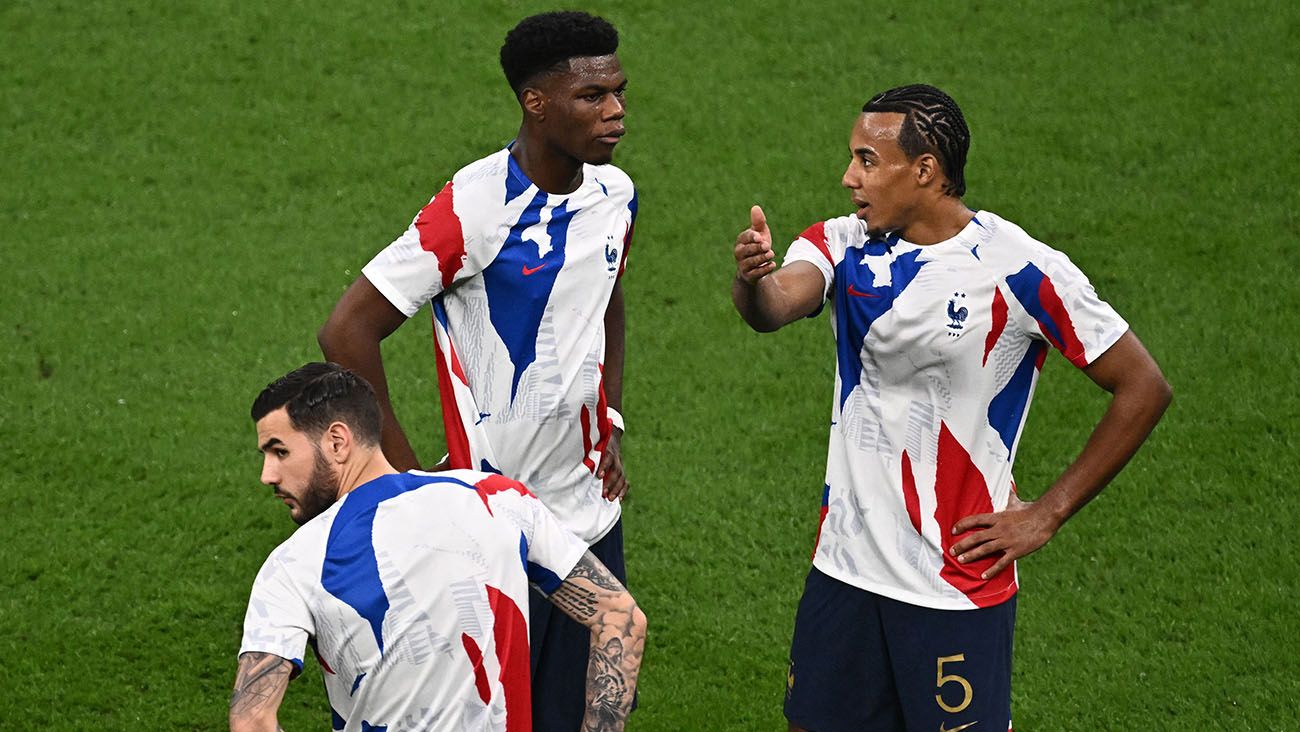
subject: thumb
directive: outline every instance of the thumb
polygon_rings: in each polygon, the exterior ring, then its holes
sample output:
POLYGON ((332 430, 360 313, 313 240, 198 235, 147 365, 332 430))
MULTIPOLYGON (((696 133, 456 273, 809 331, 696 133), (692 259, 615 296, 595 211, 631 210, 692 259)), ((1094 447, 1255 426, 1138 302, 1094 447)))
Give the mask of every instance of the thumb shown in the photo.
POLYGON ((763 211, 760 206, 756 205, 751 208, 750 214, 751 216, 751 227, 757 232, 763 233, 767 232, 767 222, 763 211))

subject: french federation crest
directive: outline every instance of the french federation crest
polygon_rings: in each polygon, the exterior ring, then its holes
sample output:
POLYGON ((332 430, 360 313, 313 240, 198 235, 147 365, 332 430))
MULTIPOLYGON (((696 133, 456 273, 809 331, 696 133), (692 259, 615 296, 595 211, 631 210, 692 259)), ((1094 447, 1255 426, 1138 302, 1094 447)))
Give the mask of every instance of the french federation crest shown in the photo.
POLYGON ((964 328, 964 322, 968 316, 968 310, 963 304, 966 296, 965 293, 955 292, 952 298, 948 301, 947 308, 947 314, 950 322, 947 324, 948 334, 953 337, 959 336, 964 328))
POLYGON ((614 246, 615 237, 612 235, 607 235, 607 239, 605 247, 605 257, 607 264, 607 272, 616 272, 619 253, 618 247, 614 246))

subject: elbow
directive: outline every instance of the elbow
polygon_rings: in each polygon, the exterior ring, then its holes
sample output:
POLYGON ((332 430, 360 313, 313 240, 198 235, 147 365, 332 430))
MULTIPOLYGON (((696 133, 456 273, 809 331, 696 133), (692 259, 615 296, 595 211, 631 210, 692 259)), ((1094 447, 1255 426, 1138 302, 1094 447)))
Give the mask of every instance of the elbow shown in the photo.
POLYGON ((328 359, 330 358, 332 353, 336 352, 339 340, 338 335, 338 329, 334 321, 333 315, 317 330, 316 339, 319 347, 323 355, 328 359))

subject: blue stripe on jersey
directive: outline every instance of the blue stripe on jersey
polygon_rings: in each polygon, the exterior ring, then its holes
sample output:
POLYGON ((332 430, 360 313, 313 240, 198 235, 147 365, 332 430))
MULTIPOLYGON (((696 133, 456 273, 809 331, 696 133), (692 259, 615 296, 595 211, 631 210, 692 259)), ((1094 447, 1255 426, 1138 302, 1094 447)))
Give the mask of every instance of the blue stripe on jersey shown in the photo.
MULTIPOLYGON (((918 261, 919 249, 901 255, 890 263, 891 283, 878 287, 874 285, 874 274, 852 248, 835 267, 835 314, 837 326, 837 356, 841 385, 838 405, 842 409, 852 391, 860 382, 862 370, 861 349, 872 324, 891 309, 896 299, 914 279, 925 262, 918 261)), ((868 242, 863 249, 866 256, 881 256, 898 241, 893 235, 887 242, 868 242)))
POLYGON ((507 152, 508 167, 505 179, 505 194, 504 203, 508 204, 527 190, 532 184, 511 154, 507 152))
POLYGON ((450 483, 474 488, 454 478, 403 474, 393 474, 379 477, 355 489, 343 503, 331 526, 321 573, 321 585, 328 593, 350 606, 371 625, 381 655, 384 649, 382 626, 389 604, 379 573, 373 542, 373 524, 377 507, 382 502, 432 483, 450 483))
POLYGON ((1018 273, 1007 276, 1006 280, 1013 294, 1030 316, 1034 317, 1044 329, 1049 337, 1054 343, 1061 344, 1065 342, 1055 321, 1042 304, 1039 293, 1046 275, 1032 263, 1028 263, 1018 273))
POLYGON ((337 732, 346 728, 346 720, 331 706, 330 710, 331 712, 331 729, 337 732))
POLYGON ((530 581, 538 586, 545 594, 549 595, 559 588, 563 580, 551 570, 543 566, 527 560, 527 553, 528 547, 525 536, 521 533, 520 538, 520 551, 525 571, 530 581))
POLYGON ((486 459, 481 459, 480 471, 484 473, 491 473, 499 475, 502 475, 501 471, 494 466, 486 459))
POLYGON ((557 277, 565 262, 565 250, 569 225, 577 211, 568 211, 567 200, 553 208, 547 228, 551 249, 539 258, 540 247, 536 242, 522 238, 524 231, 540 222, 542 211, 547 201, 547 193, 539 190, 512 227, 500 251, 482 273, 488 302, 490 320, 505 346, 514 367, 510 400, 514 401, 522 374, 536 360, 536 345, 540 324, 557 277))
POLYGON ((1032 341, 1008 383, 991 401, 988 408, 988 422, 998 433, 1007 450, 1006 459, 1010 460, 1012 447, 1018 433, 1027 404, 1037 367, 1037 362, 1046 346, 1042 341, 1032 341))
POLYGON ((373 725, 364 720, 363 719, 361 727, 362 732, 387 732, 388 728, 388 725, 373 725))

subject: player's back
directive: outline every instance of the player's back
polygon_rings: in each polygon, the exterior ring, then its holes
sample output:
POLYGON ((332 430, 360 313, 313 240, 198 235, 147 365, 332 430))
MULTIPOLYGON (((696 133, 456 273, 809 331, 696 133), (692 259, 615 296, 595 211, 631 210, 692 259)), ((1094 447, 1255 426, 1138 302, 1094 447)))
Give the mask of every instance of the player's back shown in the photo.
POLYGON ((555 585, 586 548, 579 540, 563 533, 523 485, 500 476, 464 471, 436 474, 414 472, 384 476, 359 487, 301 529, 270 556, 254 587, 242 651, 260 650, 294 658, 259 636, 289 635, 295 627, 310 637, 323 671, 336 729, 356 730, 386 726, 391 729, 503 730, 530 715, 528 634, 526 614, 529 573, 542 585, 555 585))

